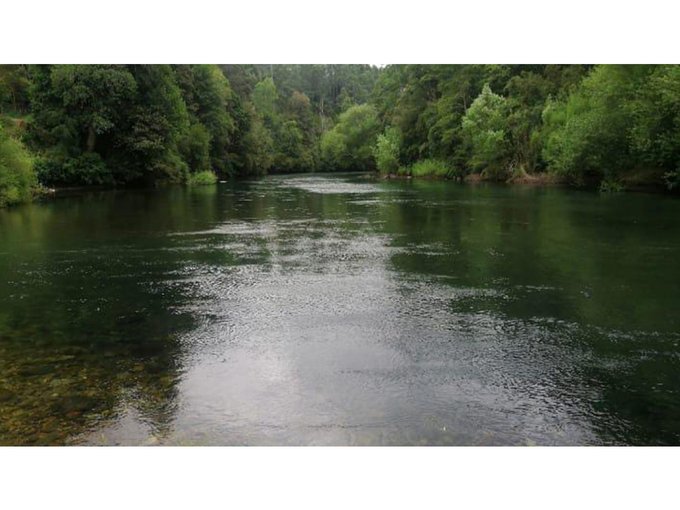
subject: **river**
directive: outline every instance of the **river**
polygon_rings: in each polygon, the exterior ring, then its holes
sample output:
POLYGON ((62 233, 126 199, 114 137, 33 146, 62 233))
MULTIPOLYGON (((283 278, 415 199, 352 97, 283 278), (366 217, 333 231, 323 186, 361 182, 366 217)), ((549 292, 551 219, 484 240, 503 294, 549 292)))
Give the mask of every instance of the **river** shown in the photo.
POLYGON ((643 194, 602 194, 573 190, 425 181, 380 181, 364 174, 282 176, 196 188, 169 188, 81 193, 0 211, 0 444, 247 445, 521 445, 680 444, 680 201, 670 196, 643 194))

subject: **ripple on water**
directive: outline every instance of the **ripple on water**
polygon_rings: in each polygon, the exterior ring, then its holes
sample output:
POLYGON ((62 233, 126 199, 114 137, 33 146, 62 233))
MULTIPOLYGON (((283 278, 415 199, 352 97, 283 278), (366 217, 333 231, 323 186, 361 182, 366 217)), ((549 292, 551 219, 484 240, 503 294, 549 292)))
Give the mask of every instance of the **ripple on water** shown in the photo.
POLYGON ((304 178, 291 178, 280 181, 281 185, 303 190, 311 193, 328 194, 358 194, 377 193, 385 190, 376 185, 371 183, 359 183, 342 181, 338 179, 319 178, 309 177, 304 178))
MULTIPOLYGON (((182 310, 206 319, 183 340, 195 355, 185 383, 194 394, 189 411, 217 428, 205 434, 227 434, 249 444, 295 443, 303 435, 305 444, 399 444, 405 430, 417 431, 431 443, 520 444, 529 436, 533 442, 562 444, 596 440, 593 432, 583 426, 584 418, 559 389, 577 379, 578 373, 565 368, 576 354, 554 338, 572 333, 553 324, 528 321, 513 321, 494 313, 460 313, 451 304, 474 299, 506 300, 510 297, 500 289, 458 286, 434 277, 394 274, 385 263, 398 249, 390 246, 389 236, 337 231, 337 224, 315 225, 325 234, 317 238, 299 231, 292 235, 284 221, 278 231, 287 241, 278 245, 268 229, 230 228, 230 233, 247 243, 264 236, 272 264, 241 264, 230 267, 188 265, 176 274, 192 289, 193 301, 182 310), (233 409, 229 431, 215 424, 212 410, 233 409), (227 379, 235 387, 225 394, 223 384, 216 388, 210 384, 227 379), (483 426, 484 434, 470 432, 483 426)), ((423 249, 445 251, 446 246, 434 244, 423 249)), ((180 421, 190 419, 181 413, 180 421)))
MULTIPOLYGON (((70 241, 60 231, 33 252, 15 254, 17 264, 2 266, 5 297, 0 308, 0 439, 8 442, 126 444, 621 444, 677 438, 678 334, 667 327, 674 319, 662 316, 674 288, 641 302, 614 326, 602 319, 599 251, 607 246, 595 225, 583 231, 571 219, 570 201, 536 215, 541 202, 524 195, 520 201, 498 188, 503 201, 488 200, 484 190, 430 183, 416 194, 409 183, 356 182, 356 178, 310 176, 237 183, 202 202, 183 203, 169 215, 164 201, 156 223, 122 235, 106 210, 93 243, 79 230, 70 241), (554 237, 539 235, 526 224, 539 225, 554 237), (600 241, 587 242, 593 231, 600 241), (657 322, 635 321, 654 316, 657 322)), ((626 293, 637 281, 615 271, 625 256, 618 257, 605 267, 628 285, 615 287, 626 293)), ((628 306, 616 295, 608 294, 613 304, 628 306)))

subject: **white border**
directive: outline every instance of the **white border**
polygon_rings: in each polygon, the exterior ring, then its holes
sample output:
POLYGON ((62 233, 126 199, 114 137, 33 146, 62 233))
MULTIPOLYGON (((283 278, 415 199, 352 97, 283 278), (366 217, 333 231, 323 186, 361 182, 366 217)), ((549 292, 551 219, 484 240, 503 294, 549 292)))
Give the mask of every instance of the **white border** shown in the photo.
MULTIPOLYGON (((606 63, 679 62, 678 7, 668 1, 528 0, 500 1, 305 0, 232 2, 213 0, 121 0, 106 3, 93 0, 20 0, 1 6, 0 63, 197 63, 606 63)), ((152 448, 1 448, 0 455, 1 508, 197 508, 340 508, 344 509, 443 508, 663 508, 675 505, 678 448, 152 448)))
POLYGON ((463 508, 581 509, 664 508, 677 506, 677 448, 490 448, 486 447, 450 448, 190 448, 76 448, 6 448, 2 450, 0 503, 6 508, 62 508, 77 509, 168 508, 199 509, 212 508, 379 509, 406 508, 410 509, 463 508))
POLYGON ((23 0, 5 3, 1 8, 0 63, 200 63, 639 63, 678 63, 680 55, 677 31, 679 15, 676 3, 666 0, 572 0, 568 1, 544 0, 390 0, 252 0, 240 2, 213 0, 119 0, 99 3, 94 0, 23 0))

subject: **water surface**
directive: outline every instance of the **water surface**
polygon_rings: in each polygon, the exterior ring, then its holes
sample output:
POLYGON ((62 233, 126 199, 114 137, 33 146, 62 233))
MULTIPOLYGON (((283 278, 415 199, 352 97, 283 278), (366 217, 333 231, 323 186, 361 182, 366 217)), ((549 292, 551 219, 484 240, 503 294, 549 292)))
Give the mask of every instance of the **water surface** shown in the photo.
POLYGON ((0 444, 419 445, 680 444, 680 201, 672 197, 637 194, 602 195, 578 191, 429 182, 377 181, 362 175, 316 176, 297 175, 208 187, 88 193, 0 212, 0 444))

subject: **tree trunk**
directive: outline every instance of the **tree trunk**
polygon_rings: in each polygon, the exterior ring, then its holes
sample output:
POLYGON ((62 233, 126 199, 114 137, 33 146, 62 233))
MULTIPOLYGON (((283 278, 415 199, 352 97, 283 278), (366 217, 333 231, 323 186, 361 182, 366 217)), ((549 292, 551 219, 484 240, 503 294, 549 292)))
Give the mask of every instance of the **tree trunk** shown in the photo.
POLYGON ((93 127, 94 126, 90 126, 88 130, 88 133, 86 145, 86 151, 89 152, 93 152, 95 147, 96 137, 96 133, 93 127))

